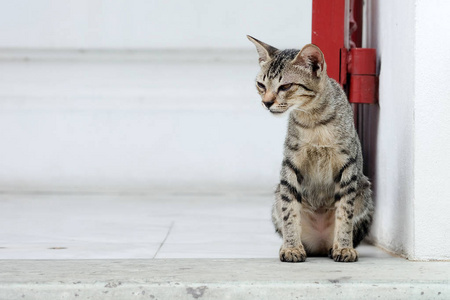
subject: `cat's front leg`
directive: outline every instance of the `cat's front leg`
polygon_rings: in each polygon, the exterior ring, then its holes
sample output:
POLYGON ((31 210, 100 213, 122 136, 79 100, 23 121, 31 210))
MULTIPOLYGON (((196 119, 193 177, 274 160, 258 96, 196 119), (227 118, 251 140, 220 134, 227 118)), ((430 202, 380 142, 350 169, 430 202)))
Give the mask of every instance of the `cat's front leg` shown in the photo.
POLYGON ((292 164, 285 161, 284 164, 284 168, 277 195, 277 202, 279 205, 279 215, 282 229, 283 243, 280 249, 279 256, 281 261, 286 262, 302 262, 306 260, 306 252, 302 244, 301 239, 300 213, 301 209, 301 197, 298 191, 301 182, 299 177, 300 175, 296 167, 292 164))
POLYGON ((337 203, 335 226, 335 233, 333 247, 331 251, 331 257, 337 262, 354 262, 358 260, 358 255, 357 251, 353 247, 353 235, 352 237, 353 230, 352 217, 353 206, 342 202, 337 203))
POLYGON ((337 262, 354 262, 358 260, 358 253, 353 247, 353 228, 354 206, 357 189, 357 182, 358 178, 356 168, 354 167, 355 159, 349 159, 349 161, 343 166, 335 180, 336 184, 335 205, 336 207, 334 240, 333 247, 331 250, 331 257, 337 262))
POLYGON ((281 261, 286 262, 302 262, 306 260, 306 252, 302 244, 301 239, 300 213, 301 205, 294 199, 290 199, 291 197, 286 194, 286 190, 281 186, 279 196, 280 210, 280 215, 282 231, 283 243, 280 249, 279 256, 281 261))

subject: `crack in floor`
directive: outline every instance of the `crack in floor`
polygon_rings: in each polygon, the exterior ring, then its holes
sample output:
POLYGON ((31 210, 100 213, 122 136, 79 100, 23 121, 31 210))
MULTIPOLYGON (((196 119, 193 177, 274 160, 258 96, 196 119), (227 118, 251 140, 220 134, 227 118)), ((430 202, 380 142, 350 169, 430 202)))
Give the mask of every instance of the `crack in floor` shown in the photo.
POLYGON ((161 243, 157 250, 152 258, 153 259, 155 259, 157 255, 161 249, 168 237, 174 225, 175 221, 172 221, 172 222, 164 239, 161 243))

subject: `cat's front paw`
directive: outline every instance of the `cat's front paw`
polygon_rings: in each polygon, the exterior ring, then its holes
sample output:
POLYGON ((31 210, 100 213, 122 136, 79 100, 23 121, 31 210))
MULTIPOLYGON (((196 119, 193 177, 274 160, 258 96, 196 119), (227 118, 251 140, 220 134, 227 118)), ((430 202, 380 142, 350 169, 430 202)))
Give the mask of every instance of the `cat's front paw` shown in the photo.
POLYGON ((306 259, 306 253, 303 247, 281 247, 279 254, 281 262, 304 262, 306 259))
POLYGON ((332 249, 331 252, 331 258, 335 260, 333 261, 340 262, 356 262, 358 259, 358 255, 357 251, 353 248, 338 248, 336 249, 332 249))

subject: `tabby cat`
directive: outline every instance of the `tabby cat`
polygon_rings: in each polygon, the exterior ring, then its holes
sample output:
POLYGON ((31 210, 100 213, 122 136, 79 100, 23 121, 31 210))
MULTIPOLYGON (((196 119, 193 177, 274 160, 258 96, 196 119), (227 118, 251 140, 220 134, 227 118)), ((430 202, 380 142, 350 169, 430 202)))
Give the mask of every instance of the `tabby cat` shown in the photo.
POLYGON ((281 170, 280 180, 275 193, 276 197, 272 213, 272 218, 276 231, 282 236, 283 241, 279 254, 280 260, 286 262, 304 262, 307 256, 329 256, 337 262, 357 262, 358 256, 355 248, 367 234, 372 221, 373 209, 372 194, 368 178, 363 175, 362 168, 363 161, 360 143, 353 121, 353 112, 344 92, 338 83, 327 76, 324 55, 318 47, 312 44, 305 45, 302 50, 279 50, 252 37, 246 36, 256 47, 259 57, 260 71, 256 78, 256 88, 262 99, 262 104, 273 114, 289 113, 288 128, 284 146, 284 157, 281 170))

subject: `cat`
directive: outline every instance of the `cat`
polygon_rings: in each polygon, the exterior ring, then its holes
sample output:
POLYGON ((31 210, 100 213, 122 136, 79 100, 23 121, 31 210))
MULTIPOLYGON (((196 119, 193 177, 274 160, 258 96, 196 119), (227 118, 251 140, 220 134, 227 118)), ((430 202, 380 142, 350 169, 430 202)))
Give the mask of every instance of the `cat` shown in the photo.
POLYGON ((353 112, 344 92, 338 83, 327 76, 325 59, 323 53, 316 45, 308 44, 300 50, 289 49, 279 50, 250 36, 246 36, 256 47, 259 57, 260 70, 256 78, 256 88, 262 99, 262 104, 273 114, 289 113, 288 126, 284 147, 284 157, 280 174, 280 181, 275 192, 275 201, 272 211, 272 220, 276 231, 281 235, 283 242, 279 252, 280 260, 284 262, 304 262, 307 256, 329 256, 337 262, 353 262, 358 260, 358 254, 355 248, 368 233, 372 220, 374 209, 370 182, 363 172, 363 160, 360 142, 353 121, 353 112))

